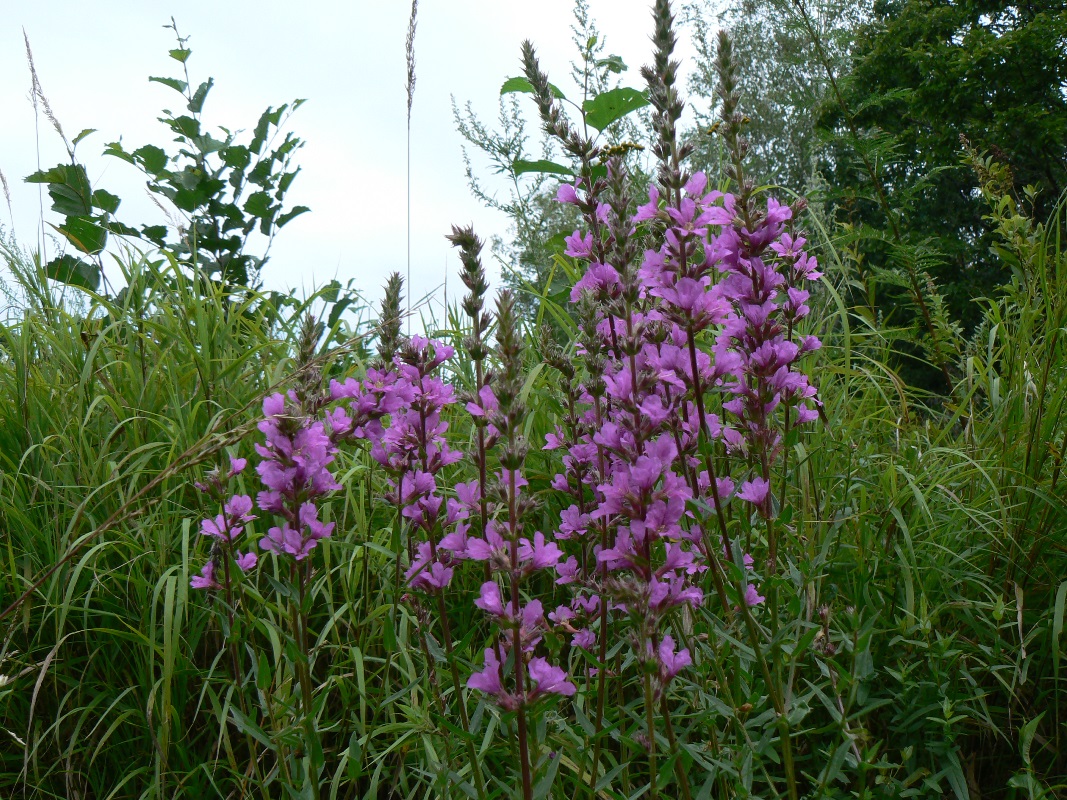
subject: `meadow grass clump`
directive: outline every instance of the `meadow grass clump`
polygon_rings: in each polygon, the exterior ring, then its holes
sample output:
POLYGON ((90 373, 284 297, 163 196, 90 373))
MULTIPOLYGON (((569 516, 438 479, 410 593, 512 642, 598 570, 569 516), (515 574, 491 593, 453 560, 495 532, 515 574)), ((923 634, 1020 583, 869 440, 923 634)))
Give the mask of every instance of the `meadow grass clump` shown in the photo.
POLYGON ((522 47, 525 78, 545 130, 574 161, 555 194, 579 221, 556 260, 567 292, 491 293, 474 230, 453 228, 468 295, 438 324, 405 334, 403 281, 394 274, 372 327, 350 328, 336 310, 335 284, 300 303, 215 279, 165 249, 119 256, 122 290, 115 295, 55 283, 35 257, 4 241, 11 305, 0 327, 0 738, 0 794, 36 798, 408 798, 1057 797, 1064 793, 1063 627, 1067 598, 1067 514, 1063 494, 1067 257, 1062 239, 1066 202, 1046 221, 1031 219, 1003 164, 967 147, 1012 283, 984 302, 981 326, 952 343, 951 390, 938 396, 906 384, 893 369, 897 334, 853 301, 857 275, 846 233, 800 199, 783 205, 750 176, 736 63, 727 37, 718 46, 723 174, 691 169, 692 141, 683 136, 672 4, 657 0, 652 65, 643 70, 652 123, 649 170, 635 148, 606 145, 585 120, 570 120, 529 42, 522 47))

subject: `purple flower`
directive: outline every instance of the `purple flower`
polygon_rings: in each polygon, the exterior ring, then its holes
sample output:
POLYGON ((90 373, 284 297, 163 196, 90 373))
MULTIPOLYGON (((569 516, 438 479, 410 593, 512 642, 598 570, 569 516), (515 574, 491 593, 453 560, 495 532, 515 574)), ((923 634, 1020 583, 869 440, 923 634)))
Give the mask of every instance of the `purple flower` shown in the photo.
POLYGON ((751 480, 743 482, 739 491, 737 497, 758 506, 762 506, 766 500, 769 494, 770 486, 767 481, 760 477, 756 477, 751 480))
POLYGON ((581 629, 572 638, 571 642, 573 646, 588 650, 592 650, 596 640, 594 633, 588 629, 581 629))
POLYGON ((500 617, 504 616, 505 612, 502 598, 499 586, 495 581, 487 581, 481 585, 479 598, 474 601, 476 606, 486 612, 494 616, 500 617))
POLYGON ((232 498, 225 504, 224 509, 225 513, 230 516, 243 523, 251 522, 256 517, 250 513, 253 507, 253 501, 248 495, 237 495, 232 498))
POLYGON ((764 602, 766 598, 758 593, 757 589, 754 584, 750 583, 746 585, 744 600, 746 605, 750 607, 758 606, 764 602))
POLYGON ((558 694, 562 696, 573 696, 576 691, 575 685, 568 680, 567 673, 561 668, 550 665, 544 658, 535 658, 530 661, 528 668, 530 679, 535 682, 535 687, 531 694, 531 698, 540 695, 548 693, 558 694))
POLYGON ((502 689, 500 664, 494 649, 487 647, 484 651, 484 667, 482 671, 473 674, 468 681, 468 687, 499 697, 505 695, 502 689))
POLYGON ((243 554, 238 553, 236 560, 236 564, 242 571, 247 572, 254 568, 258 561, 258 556, 252 551, 243 554))
POLYGON ((556 197, 557 202, 567 204, 578 205, 580 202, 576 190, 578 183, 573 184, 568 184, 564 183, 559 186, 556 197))
POLYGON ((203 567, 199 576, 195 576, 191 579, 190 584, 191 588, 198 589, 221 589, 222 587, 215 579, 214 574, 215 566, 214 562, 209 560, 203 567))
POLYGON ((556 566, 564 554, 553 541, 547 541, 543 533, 536 532, 532 546, 528 539, 520 539, 519 558, 524 562, 524 570, 538 570, 556 566))
POLYGON ((658 658, 661 681, 665 685, 685 668, 691 665, 692 660, 688 649, 683 648, 675 652, 675 644, 671 635, 665 635, 660 642, 658 649, 658 658))

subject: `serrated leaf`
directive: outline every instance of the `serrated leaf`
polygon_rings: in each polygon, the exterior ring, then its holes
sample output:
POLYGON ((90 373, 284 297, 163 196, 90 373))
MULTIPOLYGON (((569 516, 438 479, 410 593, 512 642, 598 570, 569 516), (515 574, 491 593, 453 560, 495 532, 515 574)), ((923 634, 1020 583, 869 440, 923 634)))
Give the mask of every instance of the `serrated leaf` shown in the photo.
MULTIPOLYGON (((500 91, 500 95, 504 95, 510 93, 534 93, 534 88, 527 78, 520 76, 507 79, 502 86, 500 91)), ((564 95, 558 87, 550 83, 549 88, 552 95, 558 99, 565 99, 564 95)))
POLYGON ((84 167, 77 164, 63 164, 44 171, 37 172, 23 179, 29 183, 47 183, 49 194, 53 201, 53 210, 65 216, 79 216, 91 214, 91 187, 84 167))
POLYGON ((62 226, 52 226, 80 250, 87 254, 94 254, 103 250, 106 244, 107 234, 106 230, 88 218, 77 216, 72 216, 67 218, 62 226))
POLYGON ((120 142, 112 142, 105 145, 105 148, 102 154, 117 157, 132 164, 135 163, 133 156, 125 150, 120 142))
POLYGON ((573 172, 570 168, 551 161, 545 160, 530 161, 519 159, 513 162, 513 168, 516 175, 528 173, 546 173, 572 176, 573 172))
POLYGON ((111 220, 107 222, 106 228, 110 233, 118 235, 129 236, 141 238, 142 234, 136 229, 114 220, 111 220))
POLYGON ((605 58, 596 61, 596 66, 602 68, 606 68, 613 73, 619 74, 627 70, 628 67, 620 56, 612 54, 605 58))
POLYGON ((238 170, 244 170, 250 162, 250 153, 247 147, 240 146, 227 147, 220 151, 220 155, 226 165, 231 168, 238 170))
POLYGON ((55 281, 95 291, 100 284, 100 272, 96 265, 66 254, 51 261, 45 265, 45 273, 48 278, 55 281))
POLYGON ((200 135, 200 122, 191 116, 183 115, 172 119, 165 120, 166 124, 174 131, 185 137, 194 138, 200 135))
POLYGON ((281 228, 297 216, 310 211, 310 208, 298 205, 286 212, 278 216, 276 223, 277 228, 281 228))
POLYGON ((642 107, 649 105, 648 99, 641 91, 628 87, 620 87, 600 94, 583 104, 583 109, 586 113, 586 122, 599 130, 603 130, 626 115, 642 107))
POLYGON ((165 240, 168 230, 165 225, 151 225, 153 226, 143 225, 141 235, 145 238, 155 243, 161 247, 164 245, 165 240))
POLYGON ((80 142, 88 136, 96 131, 98 129, 84 129, 72 139, 72 146, 76 146, 80 142))
POLYGON ((152 76, 147 79, 151 82, 156 82, 167 86, 180 93, 184 94, 187 87, 187 83, 174 78, 169 78, 152 76))
POLYGON ((208 80, 200 84, 192 98, 187 105, 188 110, 193 113, 200 113, 203 107, 206 97, 213 85, 213 78, 208 78, 208 80))
POLYGON ((165 152, 159 147, 152 145, 145 145, 135 151, 131 154, 133 158, 141 163, 145 171, 153 175, 157 175, 164 171, 168 162, 168 158, 165 152))
POLYGON ((267 217, 271 211, 271 198, 268 193, 260 191, 250 194, 243 206, 243 210, 247 213, 260 218, 267 217))
POLYGON ((117 196, 101 189, 92 192, 91 201, 93 206, 102 210, 109 214, 115 213, 120 205, 121 201, 117 196))
POLYGON ((191 55, 191 49, 179 48, 177 49, 168 50, 170 57, 179 62, 184 64, 191 55))

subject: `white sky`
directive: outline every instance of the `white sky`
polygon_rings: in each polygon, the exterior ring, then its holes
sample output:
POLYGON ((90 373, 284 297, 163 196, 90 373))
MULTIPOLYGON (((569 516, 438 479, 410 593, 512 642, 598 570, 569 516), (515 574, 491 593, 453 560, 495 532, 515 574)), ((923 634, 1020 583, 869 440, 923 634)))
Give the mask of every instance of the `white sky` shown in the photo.
MULTIPOLYGON (((312 207, 278 234, 263 276, 267 288, 307 292, 329 279, 352 280, 369 298, 377 298, 386 276, 406 264, 405 195, 406 68, 404 46, 410 9, 408 0, 352 1, 204 0, 164 3, 157 0, 0 0, 0 167, 10 184, 14 214, 0 202, 0 223, 29 248, 39 235, 38 188, 21 180, 37 168, 37 143, 21 29, 28 34, 41 84, 69 138, 86 128, 99 129, 77 148, 94 184, 124 198, 119 218, 129 224, 162 222, 162 215, 147 199, 141 174, 129 164, 99 155, 105 144, 122 136, 127 148, 167 142, 167 132, 156 119, 160 108, 179 108, 172 89, 147 81, 148 75, 179 76, 180 65, 167 56, 174 34, 163 28, 173 14, 193 53, 188 65, 194 84, 212 75, 216 82, 205 107, 205 122, 251 129, 263 109, 299 97, 309 99, 291 120, 290 129, 307 141, 296 162, 304 168, 289 192, 289 203, 312 207)), ((507 218, 485 208, 470 195, 463 172, 460 137, 452 122, 450 96, 472 105, 486 123, 494 121, 502 80, 520 74, 519 47, 524 37, 533 40, 552 81, 570 90, 572 0, 421 0, 416 41, 417 80, 412 123, 412 293, 415 298, 439 288, 449 270, 449 293, 459 292, 458 261, 445 237, 452 223, 473 223, 483 239, 506 234, 507 218)), ((623 83, 643 89, 638 68, 650 60, 651 0, 589 0, 590 9, 610 53, 620 54, 630 68, 623 83)), ((43 118, 39 140, 42 168, 65 161, 63 146, 43 118)), ((59 223, 45 194, 45 219, 59 223)), ((682 57, 693 52, 683 33, 682 57)), ((536 114, 531 100, 525 101, 529 120, 536 114)))

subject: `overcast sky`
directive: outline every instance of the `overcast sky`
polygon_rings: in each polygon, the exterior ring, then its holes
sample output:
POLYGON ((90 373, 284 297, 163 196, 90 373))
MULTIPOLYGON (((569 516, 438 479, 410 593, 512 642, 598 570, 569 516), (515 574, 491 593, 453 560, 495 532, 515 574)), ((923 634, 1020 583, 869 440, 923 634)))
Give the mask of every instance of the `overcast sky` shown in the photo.
MULTIPOLYGON (((42 168, 65 161, 63 146, 44 120, 37 138, 22 36, 28 34, 42 87, 69 138, 88 127, 100 131, 79 144, 78 156, 89 168, 91 182, 124 198, 120 219, 130 224, 160 222, 163 215, 148 201, 139 171, 121 161, 99 156, 105 144, 121 137, 129 150, 146 143, 166 143, 166 131, 156 119, 160 108, 176 106, 172 89, 147 81, 149 75, 178 76, 180 66, 166 55, 175 45, 172 32, 163 28, 173 14, 193 53, 188 65, 194 84, 212 75, 216 82, 205 108, 205 123, 250 129, 266 106, 307 97, 289 127, 308 142, 297 158, 303 170, 289 193, 289 202, 313 209, 279 233, 263 276, 267 288, 306 291, 332 278, 352 280, 372 298, 391 271, 405 271, 405 39, 411 4, 405 0, 368 1, 186 0, 180 4, 145 0, 0 0, 0 166, 12 189, 13 219, 0 207, 0 223, 28 247, 39 235, 38 189, 21 180, 36 169, 38 140, 42 168)), ((416 41, 417 79, 412 126, 412 281, 415 297, 437 289, 449 271, 449 292, 458 291, 458 261, 444 237, 452 223, 474 223, 482 238, 506 234, 507 219, 485 208, 469 194, 463 172, 462 140, 453 125, 450 96, 471 104, 488 123, 494 119, 502 80, 521 73, 518 49, 523 38, 532 38, 553 81, 568 91, 572 0, 421 0, 416 41)), ((609 52, 621 55, 630 68, 623 83, 643 89, 637 68, 650 61, 651 0, 588 0, 609 52)), ((45 195, 45 220, 60 222, 49 210, 45 195)), ((681 55, 693 52, 687 41, 681 55)))

